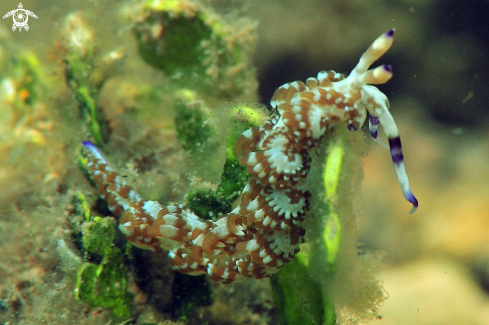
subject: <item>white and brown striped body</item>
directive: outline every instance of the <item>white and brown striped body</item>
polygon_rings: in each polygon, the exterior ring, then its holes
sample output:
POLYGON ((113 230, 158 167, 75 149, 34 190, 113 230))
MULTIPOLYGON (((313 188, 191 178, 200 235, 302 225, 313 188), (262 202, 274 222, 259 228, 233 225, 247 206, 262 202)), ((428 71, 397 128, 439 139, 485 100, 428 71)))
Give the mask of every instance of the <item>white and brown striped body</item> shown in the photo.
POLYGON ((277 89, 271 101, 272 107, 276 108, 277 114, 262 126, 252 128, 244 132, 236 142, 235 153, 241 164, 246 167, 252 178, 243 190, 237 208, 213 221, 204 221, 184 206, 162 206, 158 202, 143 200, 135 191, 125 184, 120 176, 110 168, 98 149, 91 143, 85 141, 83 153, 87 160, 87 168, 114 215, 120 216, 120 230, 138 247, 155 251, 169 251, 172 265, 178 271, 194 275, 206 273, 214 280, 227 283, 248 278, 262 278, 274 274, 286 263, 293 259, 303 241, 305 231, 302 227, 308 209, 310 193, 304 188, 311 160, 310 153, 330 127, 338 123, 347 123, 350 130, 358 131, 370 112, 370 129, 375 139, 379 122, 383 125, 390 142, 392 155, 404 195, 416 208, 418 203, 410 191, 403 163, 399 137, 396 127, 388 111, 387 97, 374 87, 367 85, 387 82, 392 74, 389 66, 382 66, 372 70, 366 69, 391 46, 393 30, 380 36, 364 54, 348 78, 332 71, 319 73, 317 78, 309 78, 305 83, 298 81, 286 84, 277 89))

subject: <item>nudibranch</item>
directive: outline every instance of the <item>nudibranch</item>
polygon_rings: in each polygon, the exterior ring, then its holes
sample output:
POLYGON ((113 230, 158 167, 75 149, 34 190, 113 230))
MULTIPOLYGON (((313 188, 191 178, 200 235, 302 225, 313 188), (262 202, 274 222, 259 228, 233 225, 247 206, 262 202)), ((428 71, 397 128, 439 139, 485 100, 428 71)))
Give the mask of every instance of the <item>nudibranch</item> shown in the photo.
POLYGON ((351 131, 358 131, 368 116, 370 133, 374 140, 382 144, 376 131, 381 124, 388 139, 392 159, 403 195, 413 206, 411 213, 417 208, 418 202, 410 190, 408 178, 405 170, 400 138, 396 124, 388 110, 389 104, 387 97, 373 85, 386 83, 393 75, 389 64, 368 70, 370 66, 390 48, 395 30, 391 30, 378 37, 362 56, 354 69, 347 77, 333 71, 323 71, 318 73, 317 77, 285 84, 277 89, 271 100, 271 105, 277 113, 263 125, 249 129, 239 137, 235 146, 235 153, 241 165, 245 166, 252 177, 241 193, 238 205, 231 211, 214 220, 203 220, 183 205, 164 206, 157 202, 143 199, 136 191, 126 184, 121 176, 111 168, 99 149, 91 142, 83 142, 83 153, 88 171, 112 213, 120 219, 119 229, 135 246, 157 252, 168 251, 172 267, 181 272, 194 275, 207 273, 213 280, 227 283, 248 278, 262 278, 275 274, 285 263, 290 262, 299 251, 299 246, 304 240, 305 230, 302 225, 309 207, 310 192, 304 187, 311 161, 311 153, 321 140, 324 134, 335 125, 345 122, 351 131))

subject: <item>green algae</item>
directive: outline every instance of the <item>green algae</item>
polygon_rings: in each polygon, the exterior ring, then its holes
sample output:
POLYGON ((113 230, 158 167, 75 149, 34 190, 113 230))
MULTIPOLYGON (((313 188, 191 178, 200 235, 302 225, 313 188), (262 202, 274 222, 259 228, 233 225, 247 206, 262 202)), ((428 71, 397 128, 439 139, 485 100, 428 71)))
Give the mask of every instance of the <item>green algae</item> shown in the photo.
POLYGON ((279 317, 281 324, 293 325, 305 324, 303 323, 332 325, 336 323, 335 306, 328 292, 322 284, 329 280, 325 278, 317 279, 315 268, 319 267, 323 268, 326 277, 333 278, 336 270, 336 263, 341 241, 341 225, 336 206, 338 195, 338 187, 340 180, 345 181, 341 174, 345 172, 342 168, 346 146, 343 135, 339 134, 335 137, 327 137, 327 154, 322 171, 322 179, 323 187, 319 194, 315 194, 316 198, 324 197, 324 201, 320 203, 321 209, 315 208, 315 212, 321 211, 320 215, 314 217, 321 218, 324 222, 315 222, 314 229, 308 230, 313 233, 314 240, 312 246, 303 245, 293 261, 287 264, 275 275, 271 279, 272 287, 279 317))
POLYGON ((124 57, 123 52, 115 50, 104 57, 97 56, 94 36, 92 31, 85 23, 80 15, 73 14, 68 16, 66 23, 62 45, 63 49, 63 54, 64 72, 67 84, 75 96, 84 122, 84 126, 88 128, 91 138, 99 147, 103 147, 109 135, 109 130, 108 123, 104 114, 100 107, 99 98, 102 87, 107 79, 114 73, 124 57), (104 68, 96 68, 97 63, 104 68))
POLYGON ((207 143, 210 138, 214 136, 216 132, 213 126, 207 121, 211 119, 209 110, 204 106, 202 101, 193 100, 187 101, 182 99, 178 99, 175 105, 175 123, 178 140, 184 149, 191 151, 198 149, 203 144, 207 143))
POLYGON ((161 23, 162 33, 160 37, 148 42, 146 38, 147 34, 141 25, 136 31, 137 38, 139 41, 139 52, 141 56, 147 63, 156 67, 180 80, 184 83, 191 80, 188 76, 194 76, 197 80, 205 75, 205 67, 200 63, 205 57, 205 51, 200 44, 204 40, 209 40, 213 32, 200 17, 189 17, 179 16, 175 17, 164 11, 160 11, 149 16, 144 24, 152 25, 161 23), (142 30, 142 35, 138 32, 142 30))
POLYGON ((127 288, 126 271, 124 265, 124 254, 117 248, 113 248, 106 253, 100 265, 89 263, 84 263, 78 270, 75 291, 75 297, 93 307, 100 307, 110 309, 114 318, 121 319, 125 319, 129 317, 131 313, 131 309, 132 295, 127 292, 127 288))
POLYGON ((144 1, 141 13, 135 21, 133 31, 136 37, 140 56, 150 65, 159 69, 167 74, 175 85, 213 92, 220 91, 223 96, 230 97, 239 94, 246 90, 248 86, 246 80, 251 72, 247 70, 249 45, 240 39, 235 28, 221 16, 213 12, 211 8, 203 5, 198 2, 176 1, 144 1))
POLYGON ((196 190, 190 190, 187 196, 186 205, 201 218, 206 219, 212 218, 227 213, 232 210, 234 202, 239 196, 242 190, 250 178, 244 167, 240 166, 237 160, 226 160, 221 178, 221 181, 218 186, 217 190, 200 189, 196 190))
MULTIPOLYGON (((228 119, 231 126, 226 136, 226 158, 219 183, 216 190, 208 189, 191 189, 187 195, 186 201, 186 205, 200 217, 206 219, 212 218, 227 213, 232 210, 233 205, 250 178, 245 166, 240 165, 238 160, 234 154, 234 148, 236 141, 242 132, 251 127, 259 125, 265 115, 264 113, 256 109, 245 106, 239 106, 231 110, 228 119)), ((192 127, 192 122, 189 118, 186 129, 189 134, 198 133, 192 130, 199 127, 201 123, 197 121, 192 127)), ((194 146, 199 145, 194 139, 194 146)))
MULTIPOLYGON (((28 123, 36 114, 36 106, 42 93, 47 87, 49 83, 44 76, 40 65, 39 58, 33 53, 29 51, 22 51, 16 59, 11 61, 7 68, 7 77, 1 80, 0 87, 0 100, 2 104, 2 108, 0 111, 0 130, 4 129, 7 130, 16 128, 20 129, 28 123)), ((42 135, 37 132, 26 132, 29 136, 23 139, 27 142, 40 144, 44 142, 42 135)))
POLYGON ((271 277, 271 282, 275 304, 280 324, 285 325, 318 324, 335 324, 334 307, 331 302, 326 300, 321 290, 319 281, 310 275, 309 253, 302 248, 300 253, 289 263, 283 266, 279 273, 271 277))
POLYGON ((19 95, 18 101, 19 101, 32 106, 39 99, 39 93, 42 89, 43 79, 41 75, 42 73, 40 67, 39 60, 35 54, 29 52, 21 55, 14 63, 14 68, 13 75, 16 82, 19 95))
POLYGON ((112 220, 108 218, 92 217, 85 197, 80 192, 75 196, 76 206, 76 212, 80 214, 84 220, 81 224, 81 234, 74 234, 75 237, 79 236, 81 244, 85 252, 94 259, 96 257, 101 260, 97 263, 93 262, 85 262, 78 268, 77 272, 76 283, 74 291, 75 297, 93 307, 101 307, 111 310, 113 317, 120 319, 124 319, 130 316, 131 312, 132 295, 127 290, 126 268, 124 262, 124 253, 117 247, 113 244, 115 237, 115 226, 112 220))

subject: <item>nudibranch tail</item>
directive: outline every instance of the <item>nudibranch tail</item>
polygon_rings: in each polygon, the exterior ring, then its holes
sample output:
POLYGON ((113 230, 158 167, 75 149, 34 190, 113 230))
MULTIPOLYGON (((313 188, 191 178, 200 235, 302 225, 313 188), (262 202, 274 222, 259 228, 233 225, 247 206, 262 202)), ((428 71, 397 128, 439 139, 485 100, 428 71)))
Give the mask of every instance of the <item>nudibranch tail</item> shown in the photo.
MULTIPOLYGON (((97 186, 101 197, 107 201, 109 208, 114 215, 120 218, 119 228, 129 241, 139 248, 151 250, 155 252, 169 251, 170 263, 173 268, 183 273, 194 275, 207 273, 213 280, 227 283, 252 277, 261 278, 274 274, 286 263, 293 259, 304 239, 305 230, 300 226, 309 207, 309 192, 295 189, 290 186, 301 180, 300 174, 295 181, 278 177, 271 187, 255 179, 250 181, 243 190, 240 203, 234 210, 212 221, 204 221, 183 205, 164 206, 155 201, 143 200, 136 191, 126 184, 118 173, 112 170, 99 149, 90 142, 83 142, 82 154, 87 161, 86 168, 97 186)), ((262 127, 253 129, 244 133, 237 145, 237 153, 245 158, 254 155, 258 139, 267 131, 269 141, 283 141, 281 134, 271 132, 272 125, 267 123, 262 127)), ((270 178, 264 178, 263 182, 271 182, 270 178)), ((308 162, 307 157, 300 156, 300 160, 304 159, 308 162)), ((262 176, 258 172, 257 179, 262 176)))
POLYGON ((82 153, 87 162, 86 167, 88 172, 98 188, 101 196, 107 203, 109 209, 114 215, 119 217, 125 209, 127 209, 131 203, 141 199, 140 195, 133 189, 125 183, 120 175, 110 167, 100 150, 93 143, 86 141, 82 141, 83 146, 82 153))
POLYGON ((84 155, 86 157, 88 155, 96 157, 98 160, 106 164, 108 164, 100 150, 96 145, 91 142, 87 141, 82 141, 83 146, 84 146, 83 150, 86 151, 84 155))

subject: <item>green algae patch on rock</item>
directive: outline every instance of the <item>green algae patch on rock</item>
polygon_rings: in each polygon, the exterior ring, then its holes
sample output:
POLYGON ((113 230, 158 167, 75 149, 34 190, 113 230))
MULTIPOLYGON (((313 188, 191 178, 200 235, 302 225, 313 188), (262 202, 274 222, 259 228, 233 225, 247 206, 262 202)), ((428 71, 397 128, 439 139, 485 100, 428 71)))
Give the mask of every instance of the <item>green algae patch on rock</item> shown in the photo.
POLYGON ((87 252, 94 254, 98 254, 103 256, 110 253, 115 235, 115 231, 114 226, 109 218, 105 218, 96 217, 91 221, 82 223, 82 240, 84 248, 87 252))
POLYGON ((239 24, 233 24, 203 4, 186 1, 146 1, 140 8, 140 14, 133 15, 134 26, 133 30, 136 36, 140 55, 144 61, 166 73, 175 83, 194 89, 208 90, 217 89, 228 98, 244 92, 249 86, 247 81, 254 72, 250 65, 251 50, 254 42, 254 31, 256 24, 247 20, 239 24))
POLYGON ((87 253, 102 257, 100 263, 96 264, 91 262, 86 262, 81 265, 77 271, 76 284, 74 292, 76 298, 84 302, 93 307, 99 307, 110 309, 114 317, 118 319, 123 319, 129 317, 131 309, 132 296, 127 290, 126 269, 124 263, 124 253, 118 248, 113 245, 115 234, 115 230, 113 222, 108 218, 95 217, 90 221, 84 221, 81 226, 81 242, 87 253))
POLYGON ((127 292, 127 288, 126 271, 124 265, 124 258, 123 254, 119 249, 114 247, 108 252, 100 265, 89 263, 84 263, 78 271, 75 292, 75 297, 93 307, 100 307, 110 309, 114 317, 122 319, 127 318, 130 314, 130 306, 132 299, 132 295, 127 292))
POLYGON ((215 136, 215 131, 212 125, 207 121, 211 119, 209 110, 204 106, 202 101, 193 100, 191 101, 186 101, 179 99, 175 106, 175 121, 177 137, 181 145, 187 150, 194 150, 209 140, 213 136, 215 136))
POLYGON ((73 93, 77 101, 84 123, 88 130, 93 141, 101 148, 109 137, 110 129, 104 113, 100 107, 99 98, 100 92, 105 82, 121 67, 125 54, 121 49, 112 51, 103 57, 99 57, 96 52, 95 32, 87 23, 81 14, 74 13, 67 16, 63 32, 63 38, 60 43, 63 56, 64 72, 67 84, 73 93))
MULTIPOLYGON (((186 201, 186 205, 200 217, 206 219, 213 218, 231 211, 235 202, 250 179, 245 167, 240 165, 238 160, 234 153, 234 148, 236 141, 242 133, 249 128, 259 125, 265 113, 250 107, 240 105, 231 110, 226 119, 231 126, 227 131, 226 140, 226 159, 223 168, 219 184, 216 189, 193 189, 189 191, 186 201)), ((188 124, 186 129, 192 128, 188 124)))

